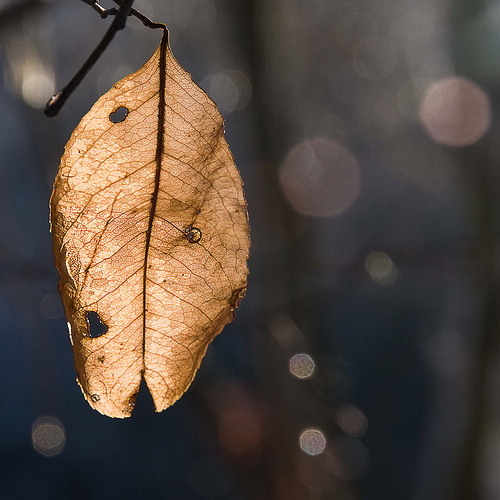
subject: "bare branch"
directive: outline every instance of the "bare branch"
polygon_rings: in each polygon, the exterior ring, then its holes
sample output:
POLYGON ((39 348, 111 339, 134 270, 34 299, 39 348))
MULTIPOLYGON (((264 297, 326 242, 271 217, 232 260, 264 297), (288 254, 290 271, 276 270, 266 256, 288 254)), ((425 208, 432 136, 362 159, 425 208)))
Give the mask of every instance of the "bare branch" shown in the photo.
POLYGON ((96 1, 98 0, 81 0, 85 3, 91 6, 97 12, 98 12, 101 18, 104 19, 110 15, 115 15, 118 13, 118 9, 114 8, 109 9, 105 9, 96 1))
POLYGON ((134 0, 123 0, 123 2, 119 2, 119 9, 103 9, 96 1, 88 0, 81 0, 93 7, 102 17, 106 17, 116 11, 115 17, 111 25, 100 42, 80 69, 66 86, 51 98, 48 102, 45 109, 45 115, 51 117, 56 116, 66 101, 100 57, 114 37, 117 31, 123 29, 126 24, 126 18, 130 15, 132 6, 134 0))

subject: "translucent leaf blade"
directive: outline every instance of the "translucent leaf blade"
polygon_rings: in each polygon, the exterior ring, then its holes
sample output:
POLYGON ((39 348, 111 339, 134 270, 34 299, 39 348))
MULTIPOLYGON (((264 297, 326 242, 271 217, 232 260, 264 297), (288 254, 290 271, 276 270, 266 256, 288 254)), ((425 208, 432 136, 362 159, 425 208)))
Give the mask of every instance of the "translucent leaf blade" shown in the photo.
POLYGON ((65 149, 51 199, 51 218, 56 263, 61 276, 60 288, 70 328, 79 383, 91 406, 108 416, 125 417, 130 414, 143 375, 159 412, 175 402, 189 386, 209 343, 233 317, 233 311, 245 290, 249 241, 246 208, 240 177, 223 136, 223 120, 213 103, 173 58, 165 35, 155 54, 139 71, 123 79, 97 101, 75 130, 65 149), (89 329, 87 314, 94 311, 107 328, 106 333, 95 337, 89 329), (114 122, 120 108, 128 110, 122 120, 114 122))

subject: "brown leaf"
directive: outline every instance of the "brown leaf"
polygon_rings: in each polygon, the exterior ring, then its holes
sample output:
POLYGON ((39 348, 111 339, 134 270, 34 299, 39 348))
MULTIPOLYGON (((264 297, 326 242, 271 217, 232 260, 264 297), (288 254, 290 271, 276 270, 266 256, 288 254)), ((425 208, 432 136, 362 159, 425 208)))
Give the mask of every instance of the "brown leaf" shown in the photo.
POLYGON ((211 341, 233 317, 233 313, 245 291, 249 244, 247 215, 241 180, 223 135, 223 120, 214 104, 175 60, 170 50, 166 32, 155 54, 140 70, 122 80, 96 102, 74 131, 65 149, 51 199, 51 223, 56 264, 61 277, 60 285, 74 351, 78 380, 90 405, 105 415, 122 418, 130 416, 143 374, 158 412, 172 405, 188 388, 211 341), (106 333, 93 332, 93 317, 105 324, 106 333))

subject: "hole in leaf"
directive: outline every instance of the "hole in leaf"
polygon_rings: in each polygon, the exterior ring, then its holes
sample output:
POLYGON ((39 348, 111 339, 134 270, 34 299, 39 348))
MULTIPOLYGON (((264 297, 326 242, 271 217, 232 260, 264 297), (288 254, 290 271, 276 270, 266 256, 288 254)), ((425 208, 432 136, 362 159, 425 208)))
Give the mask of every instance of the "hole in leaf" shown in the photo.
POLYGON ((119 123, 125 120, 125 119, 128 115, 129 111, 128 108, 121 106, 111 113, 110 112, 109 118, 111 122, 115 123, 119 123))
POLYGON ((108 331, 108 327, 102 322, 99 316, 96 312, 92 311, 88 311, 86 314, 86 319, 87 319, 89 335, 94 338, 99 337, 104 334, 108 331))

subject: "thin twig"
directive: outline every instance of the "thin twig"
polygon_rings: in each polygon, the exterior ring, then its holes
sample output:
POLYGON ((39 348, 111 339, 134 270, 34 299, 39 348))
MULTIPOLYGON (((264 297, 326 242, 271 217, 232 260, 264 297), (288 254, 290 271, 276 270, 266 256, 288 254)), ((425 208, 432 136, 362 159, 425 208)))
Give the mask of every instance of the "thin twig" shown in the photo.
POLYGON ((80 83, 102 54, 109 44, 118 30, 123 29, 126 24, 126 19, 129 13, 134 0, 126 0, 120 7, 111 25, 100 42, 80 69, 66 86, 49 100, 45 109, 45 115, 51 117, 56 116, 68 98, 80 83))
MULTIPOLYGON (((129 15, 132 15, 142 22, 144 26, 148 27, 152 29, 161 29, 166 30, 166 25, 162 23, 156 23, 151 20, 147 17, 132 7, 129 15)), ((124 0, 113 0, 117 5, 121 6, 124 2, 124 0)), ((112 8, 107 10, 113 10, 112 8)), ((92 1, 93 0, 88 0, 88 1, 92 1)), ((83 1, 87 1, 87 0, 83 0, 83 1)))
POLYGON ((97 0, 81 0, 85 3, 89 5, 95 10, 99 13, 100 17, 103 19, 107 18, 110 15, 116 15, 118 12, 117 8, 105 9, 99 4, 97 0))
POLYGON ((116 16, 100 42, 88 58, 80 69, 65 87, 52 97, 48 102, 44 111, 46 116, 51 117, 56 116, 66 101, 100 57, 114 37, 117 31, 123 29, 126 24, 126 20, 129 15, 134 15, 146 26, 153 29, 161 29, 166 30, 166 25, 154 22, 131 7, 134 0, 115 0, 120 9, 105 9, 95 0, 81 0, 85 3, 89 5, 98 12, 102 19, 110 15, 116 16))
POLYGON ((162 29, 166 32, 166 25, 162 23, 156 23, 152 21, 147 17, 142 14, 135 9, 131 8, 131 15, 132 15, 142 22, 144 26, 145 26, 152 29, 162 29))

